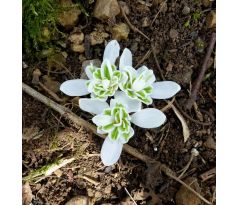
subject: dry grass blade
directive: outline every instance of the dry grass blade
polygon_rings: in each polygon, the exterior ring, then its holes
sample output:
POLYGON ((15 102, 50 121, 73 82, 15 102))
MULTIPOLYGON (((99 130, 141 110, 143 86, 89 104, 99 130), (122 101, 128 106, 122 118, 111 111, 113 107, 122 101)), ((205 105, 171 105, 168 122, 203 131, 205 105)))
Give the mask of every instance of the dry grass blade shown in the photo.
POLYGON ((190 135, 190 132, 186 122, 184 118, 180 112, 178 110, 172 103, 171 106, 174 112, 180 121, 182 125, 184 140, 185 143, 188 139, 190 135))

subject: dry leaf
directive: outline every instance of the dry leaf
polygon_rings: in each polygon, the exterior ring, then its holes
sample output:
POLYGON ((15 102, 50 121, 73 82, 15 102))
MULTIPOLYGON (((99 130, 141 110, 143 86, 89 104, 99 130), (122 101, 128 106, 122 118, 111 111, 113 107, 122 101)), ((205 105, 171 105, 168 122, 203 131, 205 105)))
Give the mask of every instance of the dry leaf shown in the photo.
POLYGON ((32 194, 32 192, 30 186, 28 182, 26 182, 22 187, 22 204, 25 205, 30 205, 33 197, 32 194))
POLYGON ((183 131, 184 141, 185 143, 188 139, 190 135, 190 132, 186 122, 184 118, 174 105, 171 105, 172 108, 174 112, 180 121, 182 125, 183 131))

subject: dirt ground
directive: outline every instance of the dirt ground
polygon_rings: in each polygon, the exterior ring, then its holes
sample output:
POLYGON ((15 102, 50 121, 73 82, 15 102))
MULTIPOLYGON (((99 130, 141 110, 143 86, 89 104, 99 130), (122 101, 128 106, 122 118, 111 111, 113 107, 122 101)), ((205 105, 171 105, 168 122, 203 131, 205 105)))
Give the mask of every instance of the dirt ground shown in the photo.
MULTIPOLYGON (((59 114, 23 92, 23 136, 22 171, 23 177, 28 176, 30 172, 43 166, 51 164, 60 158, 68 158, 77 156, 75 161, 64 166, 48 176, 29 182, 32 195, 32 205, 62 205, 75 196, 88 197, 95 204, 134 204, 125 189, 126 188, 138 205, 147 204, 172 205, 183 204, 178 198, 178 193, 183 191, 180 184, 161 172, 152 177, 148 175, 149 169, 146 164, 124 152, 117 164, 111 167, 105 167, 100 160, 99 154, 103 140, 81 127, 76 128, 59 114)), ((151 23, 159 9, 159 5, 154 7, 151 1, 144 1, 128 0, 126 3, 130 11, 128 18, 131 23, 151 39, 152 39, 160 66, 166 79, 175 81, 181 85, 182 89, 176 96, 177 103, 183 108, 191 90, 191 85, 199 74, 211 35, 216 29, 207 27, 207 17, 211 10, 215 11, 216 1, 211 1, 208 5, 201 0, 168 0, 151 27, 142 27, 145 17, 151 23), (185 14, 185 6, 190 8, 189 14, 185 14), (189 21, 189 26, 184 25, 189 21)), ((184 168, 190 159, 192 149, 196 148, 199 153, 192 161, 186 173, 185 179, 189 177, 194 179, 202 196, 215 204, 215 175, 204 177, 204 173, 216 167, 216 148, 215 144, 216 138, 215 122, 216 108, 216 82, 215 51, 213 51, 208 68, 199 91, 196 102, 197 108, 192 107, 191 111, 186 111, 190 117, 198 121, 212 122, 208 125, 203 125, 192 121, 185 117, 191 134, 188 141, 184 144, 182 125, 172 109, 166 110, 167 122, 160 128, 147 130, 134 127, 135 134, 128 144, 146 155, 163 163, 176 172, 184 168)), ((69 72, 54 70, 56 66, 49 71, 49 59, 33 62, 27 61, 27 56, 24 56, 23 61, 28 66, 23 66, 23 82, 50 98, 56 100, 40 86, 32 83, 33 70, 39 69, 42 75, 46 75, 60 84, 67 79, 80 78, 82 71, 82 61, 89 59, 102 59, 105 44, 86 46, 83 54, 74 53, 69 47, 67 40, 65 48, 61 48, 61 52, 67 53, 67 57, 64 63, 69 72)), ((121 47, 131 49, 133 56, 133 64, 137 64, 151 48, 150 42, 141 35, 130 29, 128 39, 120 41, 121 47)), ((109 27, 115 23, 126 22, 123 16, 119 15, 111 22, 103 22, 91 16, 80 19, 76 27, 86 36, 97 28, 103 28, 106 33, 109 27)), ((72 103, 72 99, 56 91, 57 96, 64 100, 60 104, 64 105, 83 118, 90 121, 90 116, 79 109, 77 105, 72 103)), ((158 80, 162 80, 153 55, 152 53, 141 63, 153 70, 158 80)), ((153 106, 160 109, 165 106, 166 102, 156 100, 153 106)), ((89 5, 88 12, 92 14, 94 3, 89 5)), ((204 202, 194 202, 191 201, 186 204, 204 204, 204 202)), ((71 29, 63 31, 68 35, 73 31, 71 29)), ((112 38, 111 34, 105 41, 109 42, 112 38)), ((192 198, 191 193, 187 193, 187 198, 192 198)))

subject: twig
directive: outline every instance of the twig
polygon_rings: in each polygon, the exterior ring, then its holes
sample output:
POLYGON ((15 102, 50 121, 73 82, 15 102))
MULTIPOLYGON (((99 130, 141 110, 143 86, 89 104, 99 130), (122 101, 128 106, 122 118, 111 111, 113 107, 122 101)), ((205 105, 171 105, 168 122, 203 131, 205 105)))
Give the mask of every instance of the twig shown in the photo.
POLYGON ((165 5, 165 3, 168 1, 166 0, 165 1, 161 3, 158 11, 156 15, 152 21, 150 26, 152 27, 153 24, 161 11, 165 5))
POLYGON ((137 64, 135 67, 136 68, 138 68, 144 61, 150 57, 152 51, 151 50, 150 48, 143 57, 137 64))
POLYGON ((152 52, 155 60, 155 62, 157 66, 159 72, 162 79, 163 80, 165 80, 165 77, 164 76, 161 68, 157 58, 154 45, 151 43, 152 52))
POLYGON ((216 35, 217 34, 213 33, 212 34, 208 49, 207 48, 207 52, 203 62, 202 67, 198 76, 194 83, 191 93, 190 97, 187 101, 187 103, 185 107, 187 109, 191 109, 191 108, 193 104, 195 100, 196 102, 197 94, 198 92, 204 77, 204 75, 207 69, 207 65, 213 50, 213 49, 215 45, 216 39, 216 35))
POLYGON ((203 182, 213 177, 214 175, 215 177, 216 172, 216 168, 213 168, 209 170, 200 175, 200 179, 201 178, 203 182))
POLYGON ((53 92, 40 82, 37 83, 40 85, 41 89, 42 88, 50 95, 58 102, 62 102, 64 101, 60 98, 53 92))
POLYGON ((96 186, 100 184, 101 183, 93 179, 92 178, 85 175, 78 175, 78 178, 81 178, 95 185, 96 186))
POLYGON ((137 204, 129 192, 126 188, 125 186, 124 188, 126 192, 129 196, 133 202, 135 204, 133 205, 137 205, 137 204))
POLYGON ((150 41, 149 37, 146 35, 141 31, 133 25, 132 24, 129 20, 124 11, 124 10, 120 4, 121 12, 122 14, 130 28, 135 32, 136 32, 140 33, 143 37, 150 41))
POLYGON ((185 167, 181 170, 179 171, 182 172, 182 173, 177 177, 181 179, 184 174, 188 169, 190 165, 194 158, 194 157, 198 156, 199 153, 198 152, 195 148, 193 149, 192 149, 190 158, 188 162, 185 167))
POLYGON ((170 102, 169 100, 165 102, 167 102, 167 105, 160 110, 163 112, 164 112, 171 108, 175 100, 175 98, 173 98, 170 102))
MULTIPOLYGON (((68 109, 56 103, 52 100, 41 94, 24 83, 23 82, 22 87, 23 91, 35 98, 46 105, 58 112, 65 118, 73 122, 75 127, 80 126, 82 126, 96 135, 104 139, 105 139, 105 136, 97 133, 96 127, 85 120, 81 118, 68 109)), ((180 183, 185 184, 184 182, 179 179, 174 175, 176 175, 174 171, 169 168, 164 164, 151 158, 148 156, 141 153, 136 149, 127 144, 126 143, 123 147, 124 152, 125 151, 136 158, 146 163, 148 167, 149 166, 153 166, 156 167, 162 171, 168 176, 174 179, 180 183)), ((189 188, 190 190, 196 193, 200 196, 197 192, 190 187, 189 188)), ((206 203, 208 202, 206 199, 202 198, 206 203)))

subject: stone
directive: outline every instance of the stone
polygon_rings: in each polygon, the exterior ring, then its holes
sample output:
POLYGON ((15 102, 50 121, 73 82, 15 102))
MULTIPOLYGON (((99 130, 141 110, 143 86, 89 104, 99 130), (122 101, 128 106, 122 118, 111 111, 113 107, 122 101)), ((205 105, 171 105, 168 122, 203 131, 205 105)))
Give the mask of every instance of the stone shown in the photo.
POLYGON ((95 17, 98 19, 103 21, 104 20, 112 19, 120 13, 120 8, 118 3, 117 0, 97 0, 97 1, 94 8, 93 15, 95 17))
POLYGON ((107 37, 109 37, 109 34, 105 32, 101 31, 92 31, 94 32, 90 33, 90 41, 91 45, 93 45, 102 44, 107 37))
POLYGON ((81 13, 81 11, 77 9, 70 9, 72 10, 62 12, 59 17, 58 19, 60 24, 64 27, 67 28, 71 28, 75 26, 78 20, 78 17, 81 13))
POLYGON ((146 27, 150 26, 150 21, 149 17, 144 17, 142 20, 142 27, 146 27))
POLYGON ((86 50, 85 49, 84 45, 82 45, 72 44, 71 46, 71 50, 75 52, 82 53, 86 50))
POLYGON ((210 149, 212 149, 216 150, 216 143, 214 139, 213 139, 210 135, 204 144, 204 146, 210 149))
POLYGON ((171 29, 169 33, 170 38, 175 39, 178 37, 178 31, 174 29, 171 29))
POLYGON ((202 0, 202 5, 205 7, 209 7, 211 5, 212 1, 210 0, 202 0))
POLYGON ((206 26, 209 28, 214 28, 216 25, 216 13, 213 11, 209 11, 211 12, 207 15, 206 20, 206 26))
POLYGON ((96 191, 95 196, 95 198, 101 198, 102 197, 102 193, 100 191, 96 191))
MULTIPOLYGON (((182 185, 179 190, 176 194, 176 205, 199 205, 201 203, 201 199, 185 187, 182 185)), ((186 185, 187 184, 191 184, 191 188, 192 188, 199 193, 201 192, 199 185, 196 178, 192 177, 190 177, 185 180, 186 185)))
POLYGON ((185 15, 189 14, 191 9, 189 8, 191 7, 185 6, 184 7, 182 11, 183 14, 185 15))
POLYGON ((127 40, 130 30, 128 25, 124 23, 118 23, 120 24, 115 24, 117 25, 113 26, 112 31, 112 38, 118 40, 118 41, 123 40, 127 40))
POLYGON ((82 43, 84 39, 84 35, 81 31, 81 33, 74 33, 70 35, 68 39, 71 43, 76 44, 82 44, 82 43))

